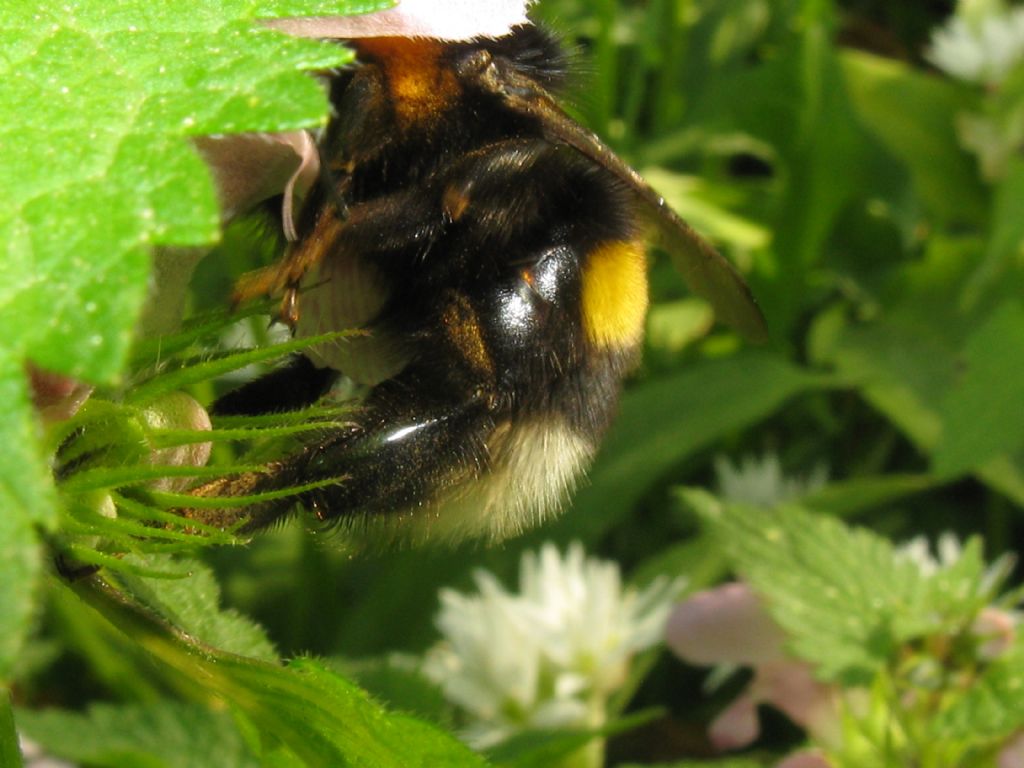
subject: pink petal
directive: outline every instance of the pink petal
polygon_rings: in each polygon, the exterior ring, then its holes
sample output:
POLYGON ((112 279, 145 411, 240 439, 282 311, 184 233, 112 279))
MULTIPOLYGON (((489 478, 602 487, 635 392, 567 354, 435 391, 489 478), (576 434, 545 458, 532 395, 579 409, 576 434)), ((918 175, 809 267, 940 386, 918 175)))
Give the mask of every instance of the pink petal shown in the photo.
POLYGON ((314 17, 265 20, 266 25, 295 36, 319 38, 354 38, 391 36, 410 37, 426 37, 450 40, 466 40, 481 36, 494 37, 506 34, 516 25, 528 22, 526 11, 532 0, 402 0, 397 7, 374 13, 344 17, 314 17))
POLYGON ((315 180, 318 172, 318 160, 314 142, 306 130, 281 133, 254 133, 196 137, 194 142, 212 172, 217 189, 223 220, 228 220, 249 210, 262 201, 285 192, 289 199, 306 191, 315 180))
POLYGON ((998 757, 997 768, 1024 768, 1024 732, 1021 732, 1010 740, 1003 748, 1000 752, 998 757))
POLYGON ((45 423, 65 420, 73 416, 92 393, 93 387, 69 377, 43 370, 29 363, 27 367, 33 403, 45 423))
POLYGON ((793 754, 785 758, 780 762, 776 764, 775 768, 834 768, 822 753, 817 751, 805 750, 793 754))
POLYGON ((755 665, 781 659, 784 635, 763 609, 759 600, 746 584, 732 583, 694 594, 675 608, 669 618, 666 628, 666 642, 675 653, 689 663, 701 665, 724 663, 755 665))
POLYGON ((759 735, 760 729, 757 711, 757 703, 751 695, 744 693, 732 702, 711 724, 708 731, 709 739, 716 749, 722 751, 729 751, 743 748, 755 741, 759 735))
POLYGON ((759 700, 780 710, 795 723, 803 727, 820 741, 828 742, 840 738, 840 724, 835 699, 835 693, 832 688, 816 680, 809 665, 796 661, 784 660, 760 666, 755 671, 755 677, 751 685, 753 693, 759 700))
POLYGON ((1016 622, 1013 615, 1003 610, 989 606, 982 609, 974 623, 972 630, 973 634, 984 641, 978 650, 979 656, 985 660, 991 660, 997 658, 1007 652, 1014 644, 1016 633, 1016 622))

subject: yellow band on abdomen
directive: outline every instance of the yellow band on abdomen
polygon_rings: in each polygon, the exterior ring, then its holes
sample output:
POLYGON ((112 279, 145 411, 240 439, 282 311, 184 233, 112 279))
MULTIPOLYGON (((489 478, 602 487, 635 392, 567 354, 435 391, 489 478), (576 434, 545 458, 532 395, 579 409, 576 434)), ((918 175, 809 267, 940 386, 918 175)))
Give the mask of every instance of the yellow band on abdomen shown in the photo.
POLYGON ((582 322, 587 336, 596 346, 604 348, 629 348, 639 343, 643 336, 645 318, 648 302, 647 273, 645 247, 643 241, 611 241, 599 246, 587 256, 582 273, 582 322))

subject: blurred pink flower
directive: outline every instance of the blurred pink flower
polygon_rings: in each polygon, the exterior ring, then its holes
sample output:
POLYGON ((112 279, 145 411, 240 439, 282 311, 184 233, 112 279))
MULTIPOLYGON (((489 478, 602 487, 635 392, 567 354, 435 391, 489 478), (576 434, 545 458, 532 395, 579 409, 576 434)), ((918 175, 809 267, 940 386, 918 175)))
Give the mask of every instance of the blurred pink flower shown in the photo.
MULTIPOLYGON (((762 704, 773 706, 806 730, 815 743, 828 747, 840 744, 839 690, 815 680, 810 665, 787 656, 784 647, 785 635, 763 608, 759 599, 746 584, 731 583, 695 594, 675 607, 666 625, 666 643, 676 654, 689 663, 700 665, 726 664, 751 667, 754 675, 748 686, 709 726, 709 738, 717 749, 724 751, 746 747, 758 738, 760 731, 757 707, 762 704)), ((980 658, 993 659, 1005 653, 1015 643, 1017 618, 1013 613, 990 606, 981 611, 973 626, 973 632, 981 641, 978 652, 980 658)), ((830 763, 821 751, 805 750, 790 755, 777 764, 775 768, 830 768, 830 763)), ((1008 741, 999 756, 997 768, 1024 768, 1024 733, 1008 741)))
POLYGON ((1016 639, 1017 616, 1005 610, 989 606, 982 609, 974 623, 972 629, 973 634, 983 641, 978 650, 979 657, 984 660, 991 660, 999 657, 1011 649, 1016 639))
MULTIPOLYGON (((755 594, 743 583, 731 583, 693 595, 674 609, 666 627, 666 641, 670 648, 686 662, 701 665, 729 664, 753 667, 753 678, 745 691, 712 722, 709 731, 710 740, 720 750, 739 749, 752 743, 761 732, 756 707, 766 703, 778 709, 820 741, 827 743, 838 738, 839 723, 835 690, 814 679, 810 666, 787 656, 783 647, 785 636, 764 610, 755 594)), ((819 763, 794 763, 793 766, 823 764, 819 763)))
POLYGON ((785 758, 780 762, 776 764, 775 768, 833 768, 832 764, 820 751, 814 750, 802 750, 785 758))
POLYGON ((997 768, 1024 768, 1024 732, 1022 732, 1010 739, 1000 752, 997 764, 997 768))

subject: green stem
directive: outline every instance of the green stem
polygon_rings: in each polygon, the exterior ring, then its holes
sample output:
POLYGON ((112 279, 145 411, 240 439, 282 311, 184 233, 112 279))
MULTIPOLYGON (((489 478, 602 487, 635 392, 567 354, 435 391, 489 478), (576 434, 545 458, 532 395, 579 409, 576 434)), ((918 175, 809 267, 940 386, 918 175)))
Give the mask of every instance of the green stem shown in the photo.
POLYGON ((11 703, 10 691, 0 686, 0 765, 10 768, 20 768, 23 764, 11 703))
MULTIPOLYGON (((605 753, 606 739, 602 736, 593 738, 584 746, 561 761, 559 768, 602 768, 605 763, 605 753)), ((597 693, 593 693, 587 705, 589 709, 587 727, 597 731, 606 725, 607 716, 604 697, 597 693)))

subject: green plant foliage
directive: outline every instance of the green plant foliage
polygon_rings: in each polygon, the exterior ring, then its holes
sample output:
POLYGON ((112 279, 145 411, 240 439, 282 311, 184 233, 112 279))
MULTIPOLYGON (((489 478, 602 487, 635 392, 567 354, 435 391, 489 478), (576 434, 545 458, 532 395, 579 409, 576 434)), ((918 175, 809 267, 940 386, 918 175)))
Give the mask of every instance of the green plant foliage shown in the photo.
POLYGON ((817 517, 796 508, 764 510, 726 505, 716 510, 712 522, 737 571, 764 597, 773 616, 790 638, 795 655, 813 662, 822 678, 866 682, 891 660, 901 642, 922 631, 931 607, 924 602, 925 583, 915 564, 895 558, 891 543, 866 531, 851 531, 836 521, 817 517))
MULTIPOLYGON (((0 360, 0 388, 5 406, 0 422, 0 442, 14 451, 0 469, 5 515, 0 572, 9 597, 0 603, 0 677, 8 671, 28 627, 41 562, 31 524, 55 525, 55 501, 36 442, 24 379, 25 358, 49 370, 93 381, 109 381, 121 374, 132 330, 147 288, 148 249, 155 245, 200 245, 218 238, 218 211, 208 173, 187 139, 209 133, 294 129, 323 123, 326 112, 323 91, 303 71, 344 63, 349 54, 335 46, 289 38, 252 24, 253 18, 295 13, 296 3, 213 1, 191 5, 188 13, 143 2, 110 4, 85 1, 57 6, 34 2, 7 3, 0 12, 0 109, 7 117, 0 132, 5 150, 0 155, 0 264, 0 329, 5 345, 0 360)), ((360 1, 348 5, 351 11, 370 10, 385 4, 360 1)), ((344 10, 343 4, 331 3, 334 13, 344 10)))
POLYGON ((18 741, 18 737, 12 712, 9 691, 0 691, 0 758, 5 766, 13 768, 22 764, 18 741))
POLYGON ((1010 300, 999 305, 965 342, 962 352, 959 379, 947 395, 941 409, 943 432, 934 455, 935 472, 950 475, 984 464, 999 454, 1016 454, 1024 449, 1024 411, 1021 407, 1020 396, 1024 389, 1024 361, 1019 354, 1019 343, 1024 337, 1024 303, 1010 300))
MULTIPOLYGON (((1006 562, 987 566, 976 538, 951 557, 924 561, 870 531, 849 528, 837 521, 787 505, 769 510, 720 504, 704 493, 690 492, 690 501, 704 513, 737 570, 761 597, 764 607, 785 634, 790 654, 810 664, 818 680, 839 684, 832 689, 843 715, 844 738, 823 743, 831 763, 841 767, 868 764, 901 765, 919 758, 922 765, 985 766, 1004 741, 1024 725, 1024 699, 1021 694, 1024 663, 1019 636, 997 634, 997 650, 979 651, 993 636, 976 634, 983 615, 1013 601, 998 599, 1007 573, 1006 562)), ((1003 612, 1000 621, 1012 620, 1003 612)))
POLYGON ((929 76, 903 64, 861 53, 848 53, 842 60, 845 78, 853 103, 863 120, 888 148, 905 163, 923 200, 940 220, 953 223, 979 223, 985 219, 986 192, 969 157, 961 147, 955 132, 956 115, 976 106, 978 96, 969 87, 929 76))
POLYGON ((205 707, 170 701, 163 701, 155 704, 127 706, 94 705, 84 715, 57 711, 18 712, 18 723, 23 732, 36 743, 45 747, 49 754, 78 763, 105 768, 145 767, 192 768, 211 764, 211 757, 215 755, 217 764, 226 768, 256 768, 262 764, 257 755, 249 749, 228 713, 211 711, 205 707))
POLYGON ((263 660, 276 660, 278 655, 262 629, 249 619, 232 610, 222 610, 220 604, 220 589, 209 567, 197 561, 171 558, 167 556, 151 556, 144 560, 133 558, 141 573, 147 570, 159 573, 161 578, 149 578, 127 574, 122 575, 119 580, 123 588, 161 616, 168 623, 179 628, 198 641, 227 652, 263 660))
POLYGON ((985 739, 1003 739, 1024 728, 1024 648, 1018 641, 1018 646, 1007 655, 992 664, 987 668, 965 696, 939 717, 934 725, 935 733, 944 738, 968 742, 985 739))
MULTIPOLYGON (((312 659, 296 659, 285 666, 236 655, 199 644, 178 628, 172 627, 96 577, 79 584, 75 592, 116 628, 138 644, 160 664, 179 687, 204 700, 211 695, 231 703, 257 728, 265 748, 276 749, 281 744, 308 765, 371 766, 483 766, 484 761, 450 736, 409 716, 388 712, 359 688, 312 659), (202 690, 193 689, 196 675, 205 681, 202 690)), ((227 616, 229 634, 237 632, 237 617, 227 616)), ((223 621, 206 624, 225 632, 223 621)), ((163 600, 161 608, 165 611, 172 601, 163 600)), ((179 594, 177 603, 184 606, 179 594)))
POLYGON ((225 500, 188 491, 229 474, 255 472, 346 422, 347 401, 287 414, 212 418, 212 430, 153 419, 168 400, 190 397, 204 406, 251 374, 348 332, 281 342, 268 327, 269 302, 228 311, 231 284, 279 255, 262 219, 236 219, 223 234, 210 174, 190 144, 199 135, 322 127, 329 112, 323 84, 307 74, 351 60, 344 46, 286 37, 258 23, 262 18, 362 12, 389 5, 383 0, 200 0, 187 5, 81 0, 56 4, 17 0, 0 7, 0 498, 0 765, 18 765, 18 732, 54 755, 86 765, 135 766, 597 766, 768 768, 808 741, 838 768, 992 768, 1008 739, 1024 729, 1019 570, 983 558, 1018 549, 1024 534, 1024 48, 1003 17, 999 44, 959 50, 1017 61, 999 80, 980 85, 953 75, 930 42, 954 5, 970 14, 1011 13, 1021 3, 846 0, 538 0, 531 13, 563 34, 580 62, 563 98, 568 109, 625 158, 745 275, 767 318, 771 341, 755 349, 717 325, 662 254, 652 251, 647 346, 593 467, 559 519, 502 544, 361 552, 302 510, 259 535, 241 534, 258 501, 289 497, 308 486, 225 500), (652 655, 634 663, 605 729, 523 733, 477 754, 456 739, 466 719, 420 671, 422 656, 438 639, 438 590, 469 588, 479 567, 512 584, 522 552, 550 539, 617 562, 632 585, 682 577, 693 592, 735 577, 750 582, 788 638, 787 654, 810 663, 835 694, 838 721, 827 738, 802 722, 763 717, 760 742, 737 758, 717 757, 704 733, 745 682, 652 655), (190 284, 181 331, 136 339, 153 256, 218 243, 190 284), (98 385, 72 418, 43 424, 26 363, 98 385), (957 560, 927 574, 897 544, 922 536, 937 542, 950 530, 964 543, 957 560), (996 608, 1003 625, 998 655, 983 655, 973 621, 996 608), (209 461, 173 456, 210 442, 209 461), (742 482, 725 482, 726 461, 742 482))

